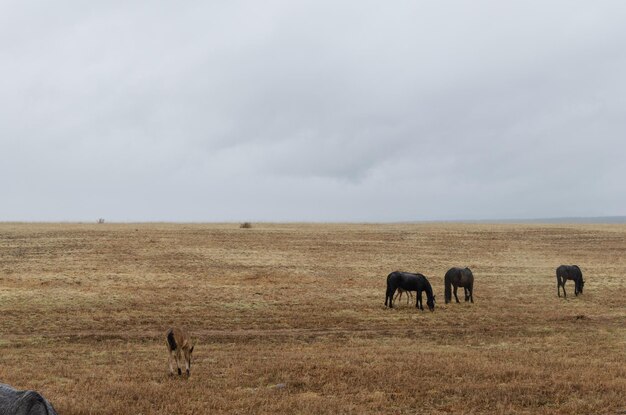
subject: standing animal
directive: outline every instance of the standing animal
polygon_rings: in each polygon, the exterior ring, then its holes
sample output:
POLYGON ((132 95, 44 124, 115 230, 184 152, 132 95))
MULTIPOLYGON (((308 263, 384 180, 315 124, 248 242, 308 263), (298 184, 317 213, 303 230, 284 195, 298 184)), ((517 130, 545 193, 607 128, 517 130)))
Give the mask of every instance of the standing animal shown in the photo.
POLYGON ((446 272, 444 279, 445 290, 444 294, 445 298, 445 303, 448 304, 451 300, 451 288, 454 287, 454 294, 457 304, 459 301, 457 294, 457 287, 464 287, 465 300, 467 303, 468 299, 473 304, 473 287, 474 279, 472 271, 468 268, 463 268, 453 267, 446 272))
POLYGON ((560 298, 560 290, 562 286, 564 298, 566 298, 565 285, 566 280, 573 280, 575 284, 575 295, 582 294, 583 292, 584 282, 581 270, 577 265, 561 265, 556 269, 557 285, 557 293, 560 298))
POLYGON ((192 356, 194 345, 191 341, 190 337, 186 331, 177 327, 172 327, 166 333, 166 342, 169 355, 169 359, 168 359, 170 371, 170 375, 174 375, 173 365, 172 364, 172 358, 175 357, 177 367, 178 371, 178 375, 183 375, 180 366, 181 352, 185 362, 187 378, 190 376, 190 372, 192 356))
POLYGON ((41 395, 38 392, 30 390, 17 390, 6 384, 0 384, 0 414, 5 415, 57 415, 57 413, 51 404, 41 395))
POLYGON ((394 302, 399 299, 401 300, 403 294, 406 294, 407 300, 407 305, 408 305, 411 298, 412 298, 412 294, 411 291, 408 291, 398 287, 397 292, 394 298, 394 302))
POLYGON ((396 290, 400 288, 406 291, 416 291, 416 307, 423 310, 422 294, 425 290, 427 297, 427 305, 430 311, 434 311, 435 305, 435 297, 433 293, 432 287, 428 280, 424 275, 396 271, 389 274, 387 278, 387 284, 385 305, 393 309, 393 297, 396 290))

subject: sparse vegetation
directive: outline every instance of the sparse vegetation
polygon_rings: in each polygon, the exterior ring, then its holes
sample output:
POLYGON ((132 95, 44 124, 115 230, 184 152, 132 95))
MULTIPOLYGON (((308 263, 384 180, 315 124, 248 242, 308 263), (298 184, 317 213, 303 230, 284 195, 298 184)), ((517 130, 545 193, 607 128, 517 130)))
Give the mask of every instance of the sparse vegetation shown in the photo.
POLYGON ((247 229, 252 228, 252 224, 249 222, 244 222, 240 224, 240 228, 244 228, 247 229))
POLYGON ((433 413, 535 414, 614 413, 626 409, 626 308, 626 225, 352 225, 264 224, 255 226, 255 233, 239 232, 231 225, 142 225, 0 224, 0 380, 16 387, 39 390, 63 415, 109 414, 308 413, 433 413), (436 312, 420 312, 400 301, 392 311, 384 308, 386 274, 397 269, 423 273, 430 278, 437 297, 436 312), (196 342, 190 380, 170 378, 164 332, 172 324, 187 327, 196 342), (443 274, 453 266, 470 266, 474 274, 474 304, 443 304, 443 274), (586 281, 584 295, 557 298, 555 267, 563 263, 580 265, 586 281))

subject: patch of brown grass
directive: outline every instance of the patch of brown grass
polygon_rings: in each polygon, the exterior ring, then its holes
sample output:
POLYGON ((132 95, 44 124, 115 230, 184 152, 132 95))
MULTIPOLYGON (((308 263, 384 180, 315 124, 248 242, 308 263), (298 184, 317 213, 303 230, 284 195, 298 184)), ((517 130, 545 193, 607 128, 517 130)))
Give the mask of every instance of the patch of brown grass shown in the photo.
POLYGON ((37 389, 50 399, 61 414, 334 413, 495 413, 532 414, 611 413, 626 409, 626 310, 624 306, 626 260, 626 225, 357 225, 259 224, 252 233, 238 231, 232 224, 196 225, 149 224, 0 224, 0 381, 19 387, 37 389), (397 269, 427 274, 439 300, 435 313, 421 312, 401 301, 393 311, 383 307, 386 274, 397 269), (169 378, 164 333, 173 324, 186 326, 198 341, 190 380, 169 378), (450 266, 471 266, 475 277, 475 304, 443 304, 443 275, 450 266), (568 300, 556 298, 555 266, 575 263, 581 266, 586 280, 584 295, 574 298, 572 282, 567 283, 568 300))

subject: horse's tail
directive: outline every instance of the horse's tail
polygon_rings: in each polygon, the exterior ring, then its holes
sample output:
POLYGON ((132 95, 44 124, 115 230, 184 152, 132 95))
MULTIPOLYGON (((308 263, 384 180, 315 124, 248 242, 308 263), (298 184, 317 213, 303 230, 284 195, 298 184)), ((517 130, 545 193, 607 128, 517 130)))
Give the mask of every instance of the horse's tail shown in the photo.
POLYGON ((452 293, 451 292, 451 278, 449 270, 445 275, 444 280, 445 289, 444 293, 445 301, 446 304, 450 302, 452 293))
POLYGON ((391 286, 390 278, 391 274, 390 273, 387 277, 386 286, 385 302, 385 306, 388 306, 388 304, 390 293, 390 284, 391 286))
POLYGON ((175 340, 175 336, 174 335, 173 330, 170 329, 168 332, 167 336, 167 340, 170 351, 173 351, 177 349, 177 345, 175 340))
POLYGON ((557 282, 561 284, 564 284, 567 278, 568 272, 568 268, 562 265, 556 269, 556 272, 557 282))
POLYGON ((396 272, 391 272, 387 277, 387 285, 386 292, 385 305, 391 307, 393 307, 393 295, 397 287, 397 284, 395 280, 396 276, 396 272))

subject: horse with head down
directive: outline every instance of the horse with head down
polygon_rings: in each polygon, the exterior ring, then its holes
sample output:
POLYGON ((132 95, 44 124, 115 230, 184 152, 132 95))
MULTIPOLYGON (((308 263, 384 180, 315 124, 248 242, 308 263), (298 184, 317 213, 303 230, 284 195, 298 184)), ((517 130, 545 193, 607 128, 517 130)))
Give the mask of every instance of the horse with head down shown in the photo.
POLYGON ((584 282, 581 270, 577 265, 561 265, 556 269, 557 285, 557 293, 560 298, 560 288, 562 287, 564 296, 566 299, 565 285, 566 280, 573 280, 575 284, 575 295, 582 294, 583 292, 584 282))
POLYGON ((423 275, 397 271, 389 274, 387 278, 387 284, 385 305, 393 309, 393 300, 394 294, 398 288, 400 288, 406 291, 416 291, 416 307, 423 310, 422 293, 425 292, 427 297, 427 305, 430 311, 434 311, 435 305, 435 297, 433 293, 432 287, 427 278, 423 275))
POLYGON ((169 353, 169 357, 168 361, 170 370, 170 375, 174 375, 172 360, 175 358, 178 375, 181 376, 182 372, 180 366, 181 354, 183 355, 185 363, 187 377, 190 377, 190 371, 193 351, 195 346, 191 339, 191 338, 187 331, 178 327, 171 327, 166 333, 166 341, 167 349, 169 353))
POLYGON ((445 303, 448 304, 451 300, 451 287, 454 286, 454 294, 457 304, 459 301, 457 294, 457 289, 459 286, 464 288, 465 297, 465 301, 471 301, 473 304, 473 288, 474 278, 470 268, 461 268, 453 267, 447 271, 444 278, 445 290, 445 303))

